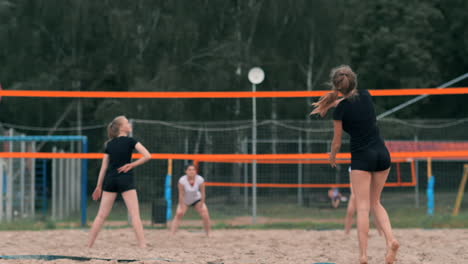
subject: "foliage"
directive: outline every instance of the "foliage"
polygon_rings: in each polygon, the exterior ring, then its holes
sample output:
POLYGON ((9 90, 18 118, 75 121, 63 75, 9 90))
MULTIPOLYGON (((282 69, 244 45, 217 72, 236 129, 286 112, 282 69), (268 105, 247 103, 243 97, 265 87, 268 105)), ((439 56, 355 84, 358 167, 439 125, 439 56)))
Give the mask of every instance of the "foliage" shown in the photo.
MULTIPOLYGON (((464 12, 468 6, 464 0, 435 1, 395 0, 358 1, 324 0, 312 1, 298 0, 278 1, 268 0, 196 1, 138 0, 101 1, 79 0, 54 1, 50 0, 0 0, 0 7, 0 80, 5 89, 152 91, 202 91, 213 90, 226 91, 251 90, 246 75, 249 68, 258 65, 265 69, 268 77, 258 90, 312 90, 323 89, 330 68, 341 63, 350 63, 358 73, 361 88, 372 89, 433 87, 464 72, 468 64, 468 42, 466 30, 467 17, 464 12)), ((250 119, 250 100, 237 99, 221 100, 134 100, 110 99, 81 99, 83 110, 83 124, 101 124, 120 114, 146 119, 201 121, 250 119)), ((34 126, 50 127, 64 114, 66 120, 59 126, 77 126, 76 110, 77 100, 59 99, 3 98, 0 118, 2 122, 34 126)), ((395 115, 402 117, 465 117, 468 111, 463 105, 465 97, 433 96, 395 115), (433 106, 450 103, 451 107, 442 108, 433 106)), ((263 99, 258 102, 259 119, 305 119, 310 109, 311 99, 263 99)), ((409 98, 376 98, 379 113, 409 98)), ((93 142, 100 142, 105 135, 104 130, 92 130, 87 132, 93 142)), ((91 150, 101 149, 101 143, 95 143, 91 150)))

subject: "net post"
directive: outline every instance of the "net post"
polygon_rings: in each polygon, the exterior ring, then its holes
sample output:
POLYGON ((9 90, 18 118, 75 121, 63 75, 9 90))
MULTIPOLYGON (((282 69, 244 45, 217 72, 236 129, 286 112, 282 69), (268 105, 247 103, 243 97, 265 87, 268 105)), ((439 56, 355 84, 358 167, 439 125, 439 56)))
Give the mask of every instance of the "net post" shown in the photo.
POLYGON ((464 164, 464 171, 462 179, 460 183, 458 192, 454 208, 452 215, 454 216, 458 216, 462 201, 466 184, 468 177, 468 164, 464 164))
POLYGON ((166 221, 170 221, 172 218, 172 181, 173 165, 173 161, 172 159, 168 159, 168 168, 166 177, 165 182, 165 196, 167 208, 166 209, 166 221))
POLYGON ((435 177, 433 176, 432 165, 432 158, 428 157, 430 158, 427 158, 427 175, 428 179, 427 190, 427 203, 428 207, 427 210, 427 214, 431 216, 434 215, 435 200, 434 193, 435 177))
MULTIPOLYGON (((254 158, 254 160, 252 160, 252 223, 256 225, 257 211, 257 162, 254 158)), ((252 153, 253 155, 257 154, 257 141, 257 130, 256 107, 256 98, 252 96, 252 153)), ((253 92, 256 92, 256 85, 252 83, 252 88, 253 92)))

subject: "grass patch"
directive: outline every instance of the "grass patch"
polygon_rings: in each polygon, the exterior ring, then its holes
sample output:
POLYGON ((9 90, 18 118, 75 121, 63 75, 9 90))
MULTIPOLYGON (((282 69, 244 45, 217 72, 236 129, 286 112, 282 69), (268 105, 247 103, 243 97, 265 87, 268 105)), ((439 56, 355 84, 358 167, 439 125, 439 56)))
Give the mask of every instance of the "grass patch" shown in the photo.
POLYGON ((0 231, 14 231, 27 230, 31 231, 42 230, 47 230, 56 229, 56 225, 55 222, 47 220, 48 221, 43 221, 23 220, 16 220, 12 222, 0 222, 0 231))
MULTIPOLYGON (((308 207, 297 205, 297 196, 281 196, 277 197, 258 197, 258 224, 252 225, 250 220, 251 214, 250 204, 246 207, 241 199, 236 202, 228 202, 223 199, 214 197, 207 202, 211 216, 214 221, 213 229, 312 229, 317 230, 342 229, 347 204, 343 203, 338 209, 331 208, 328 199, 321 199, 311 200, 308 207)), ((453 205, 456 197, 456 192, 436 192, 436 210, 434 216, 428 216, 426 212, 425 197, 423 192, 420 193, 419 208, 415 207, 414 192, 399 192, 393 189, 383 194, 382 201, 390 216, 393 228, 468 228, 468 199, 464 199, 459 216, 452 216, 453 205)), ((48 218, 40 218, 36 221, 15 219, 13 223, 0 222, 0 230, 34 230, 57 229, 80 229, 80 214, 76 214, 63 221, 53 221, 48 218)), ((129 228, 127 210, 123 202, 119 200, 115 205, 108 219, 112 224, 105 227, 108 229, 129 228)), ((151 203, 142 202, 140 206, 142 219, 147 221, 151 219, 151 203)), ((89 201, 88 216, 89 224, 97 214, 99 203, 89 201)), ((190 209, 183 220, 200 220, 200 216, 194 209, 190 209)), ((185 222, 181 229, 201 229, 201 225, 197 226, 188 226, 185 222)), ((148 229, 165 229, 166 227, 158 225, 144 227, 148 229)))

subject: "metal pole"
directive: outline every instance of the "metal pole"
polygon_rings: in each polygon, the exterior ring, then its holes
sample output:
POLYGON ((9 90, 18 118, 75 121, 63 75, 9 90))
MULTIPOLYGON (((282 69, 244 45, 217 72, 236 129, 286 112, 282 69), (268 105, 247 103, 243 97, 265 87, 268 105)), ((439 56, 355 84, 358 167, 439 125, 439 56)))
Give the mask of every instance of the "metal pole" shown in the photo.
POLYGON ((43 216, 46 216, 48 211, 48 207, 47 192, 48 188, 47 179, 47 162, 44 158, 42 161, 42 178, 43 176, 42 185, 42 212, 43 216))
MULTIPOLYGON (((378 120, 383 118, 400 110, 427 97, 429 96, 428 94, 424 94, 416 97, 389 110, 377 116, 378 120)), ((466 73, 445 83, 437 87, 439 89, 443 89, 466 78, 468 78, 468 73, 466 73)))
MULTIPOLYGON (((247 209, 248 207, 248 190, 250 190, 246 187, 243 188, 244 194, 244 208, 247 209)), ((248 162, 244 163, 244 184, 247 185, 248 181, 248 162)), ((248 139, 244 139, 243 142, 243 153, 248 153, 247 140, 248 139)))
MULTIPOLYGON (((36 196, 35 194, 36 174, 36 159, 34 158, 32 159, 31 160, 31 185, 30 187, 31 197, 30 201, 31 205, 31 217, 34 218, 35 216, 35 200, 36 196)), ((31 150, 32 152, 36 152, 36 143, 34 140, 31 145, 31 150)))
POLYGON ((3 219, 3 213, 4 207, 3 209, 4 197, 3 189, 4 171, 4 166, 3 159, 0 159, 0 223, 3 219))
MULTIPOLYGON (((52 206, 52 216, 53 220, 57 220, 57 186, 58 188, 57 179, 58 181, 57 172, 58 164, 57 159, 52 159, 52 169, 51 167, 52 173, 52 188, 51 192, 52 206)), ((55 148, 54 146, 52 151, 55 152, 53 153, 57 152, 56 146, 55 148)))
MULTIPOLYGON (((64 209, 64 200, 63 202, 64 196, 64 161, 63 159, 59 159, 59 167, 58 174, 59 172, 58 179, 58 217, 61 221, 63 219, 64 215, 63 213, 64 209)), ((63 153, 62 149, 60 152, 63 153)))
MULTIPOLYGON (((71 213, 74 213, 76 210, 75 192, 76 188, 75 181, 75 176, 76 170, 75 163, 75 159, 70 159, 70 174, 68 175, 69 179, 68 181, 70 186, 69 191, 70 189, 69 199, 71 200, 70 205, 70 209, 71 213)), ((75 153, 75 149, 74 144, 76 142, 71 142, 70 145, 70 152, 75 153)))
MULTIPOLYGON (((21 158, 20 161, 20 218, 23 218, 25 214, 25 183, 26 185, 25 178, 25 158, 21 158)), ((22 141, 20 143, 20 152, 24 153, 25 151, 25 143, 26 142, 22 141)))
POLYGON ((65 171, 64 175, 65 191, 64 195, 65 203, 65 217, 69 217, 70 215, 72 201, 71 200, 71 172, 72 174, 71 167, 71 159, 66 159, 65 162, 65 171))
MULTIPOLYGON (((415 161, 415 170, 416 176, 415 193, 415 207, 418 208, 420 207, 419 194, 419 164, 417 158, 415 161)), ((418 138, 419 137, 415 136, 415 142, 418 142, 418 138)))
MULTIPOLYGON (((81 188, 82 162, 83 164, 82 160, 78 159, 76 160, 77 164, 76 180, 77 196, 77 211, 81 210, 80 209, 81 193, 81 188)), ((78 153, 82 153, 82 144, 80 141, 77 147, 78 147, 78 153)))
POLYGON ((72 194, 72 198, 73 202, 72 207, 73 212, 77 212, 79 207, 78 198, 79 189, 78 172, 78 159, 73 159, 72 162, 72 187, 73 185, 72 194))
MULTIPOLYGON (((76 178, 76 172, 75 159, 70 159, 70 172, 68 176, 69 177, 70 191, 69 197, 71 201, 70 206, 71 211, 73 214, 76 210, 76 199, 75 201, 76 196, 75 192, 76 188, 76 182, 75 176, 76 178)), ((74 142, 70 142, 70 151, 71 153, 75 153, 75 147, 74 142)))
MULTIPOLYGON (((189 153, 189 141, 187 135, 184 140, 184 153, 187 154, 189 153)), ((188 163, 188 160, 184 160, 184 166, 188 165, 189 161, 188 163)))
MULTIPOLYGON (((252 218, 253 224, 256 224, 257 210, 257 164, 255 158, 252 163, 252 218)), ((252 154, 255 155, 257 154, 256 144, 257 136, 257 131, 256 108, 256 97, 253 97, 252 100, 252 154)), ((252 91, 256 93, 256 85, 252 83, 252 91)))
MULTIPOLYGON (((298 184, 302 184, 303 182, 303 172, 302 163, 298 163, 298 184)), ((298 189, 298 205, 301 206, 303 205, 303 189, 304 188, 300 187, 298 189)), ((298 153, 302 153, 302 139, 303 138, 299 137, 298 144, 298 153)))
MULTIPOLYGON (((81 137, 82 133, 82 107, 81 98, 77 98, 78 102, 77 103, 77 122, 78 130, 77 132, 81 137)), ((81 81, 76 81, 76 85, 79 92, 81 89, 81 81)))
MULTIPOLYGON (((8 162, 7 183, 7 187, 6 208, 6 217, 7 221, 11 221, 12 220, 13 210, 13 159, 9 157, 8 162)), ((11 140, 9 143, 9 151, 13 153, 13 143, 11 140)), ((9 136, 12 137, 13 135, 13 129, 9 129, 9 136)))
MULTIPOLYGON (((87 224, 87 183, 88 179, 87 170, 88 162, 87 158, 82 160, 81 177, 81 218, 82 216, 81 223, 84 228, 87 224)), ((88 144, 86 136, 82 141, 82 152, 87 154, 88 150, 88 144)))

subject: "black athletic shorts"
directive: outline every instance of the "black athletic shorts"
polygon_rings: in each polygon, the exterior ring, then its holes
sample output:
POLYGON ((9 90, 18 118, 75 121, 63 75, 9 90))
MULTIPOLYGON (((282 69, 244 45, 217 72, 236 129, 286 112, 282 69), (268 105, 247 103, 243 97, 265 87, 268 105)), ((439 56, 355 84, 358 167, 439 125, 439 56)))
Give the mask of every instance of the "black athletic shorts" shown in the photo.
POLYGON ((391 160, 389 152, 384 144, 377 144, 374 146, 370 147, 363 150, 357 151, 351 153, 351 170, 360 170, 372 172, 383 171, 391 167, 391 160))
POLYGON ((103 191, 121 193, 129 190, 136 189, 135 187, 134 178, 132 174, 120 174, 116 175, 106 175, 103 186, 103 191))
POLYGON ((191 204, 190 203, 189 207, 193 207, 202 200, 199 200, 201 199, 197 200, 191 204))

